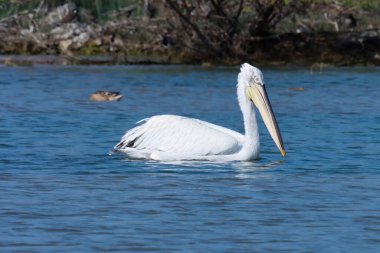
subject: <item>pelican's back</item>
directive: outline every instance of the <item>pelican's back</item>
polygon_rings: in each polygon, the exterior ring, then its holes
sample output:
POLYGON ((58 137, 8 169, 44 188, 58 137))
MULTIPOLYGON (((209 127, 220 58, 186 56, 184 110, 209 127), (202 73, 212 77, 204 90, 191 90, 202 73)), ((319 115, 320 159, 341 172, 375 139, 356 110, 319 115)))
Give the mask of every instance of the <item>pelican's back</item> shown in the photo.
POLYGON ((175 154, 193 156, 222 155, 234 153, 241 149, 242 144, 244 137, 235 131, 199 120, 185 117, 170 115, 159 115, 140 121, 140 125, 130 130, 124 135, 119 143, 115 146, 115 150, 124 152, 131 157, 140 158, 152 158, 152 155, 157 153, 168 154, 175 154))

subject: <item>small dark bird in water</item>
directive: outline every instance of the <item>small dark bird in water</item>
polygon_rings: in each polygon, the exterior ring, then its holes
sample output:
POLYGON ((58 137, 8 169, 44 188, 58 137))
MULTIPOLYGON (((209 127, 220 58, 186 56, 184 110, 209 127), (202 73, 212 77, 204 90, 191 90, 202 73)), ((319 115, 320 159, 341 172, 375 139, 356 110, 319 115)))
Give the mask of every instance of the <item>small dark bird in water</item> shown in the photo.
POLYGON ((98 101, 107 101, 105 102, 114 101, 120 101, 123 97, 124 96, 120 94, 120 92, 102 91, 97 91, 91 95, 90 98, 91 100, 98 101))

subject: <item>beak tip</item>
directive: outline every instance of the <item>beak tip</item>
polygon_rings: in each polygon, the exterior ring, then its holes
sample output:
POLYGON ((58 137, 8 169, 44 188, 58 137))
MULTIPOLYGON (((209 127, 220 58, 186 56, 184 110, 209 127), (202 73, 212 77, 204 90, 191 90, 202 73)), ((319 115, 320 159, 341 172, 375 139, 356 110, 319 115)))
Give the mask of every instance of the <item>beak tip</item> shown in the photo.
POLYGON ((282 156, 285 157, 286 155, 286 151, 282 149, 281 152, 282 156))

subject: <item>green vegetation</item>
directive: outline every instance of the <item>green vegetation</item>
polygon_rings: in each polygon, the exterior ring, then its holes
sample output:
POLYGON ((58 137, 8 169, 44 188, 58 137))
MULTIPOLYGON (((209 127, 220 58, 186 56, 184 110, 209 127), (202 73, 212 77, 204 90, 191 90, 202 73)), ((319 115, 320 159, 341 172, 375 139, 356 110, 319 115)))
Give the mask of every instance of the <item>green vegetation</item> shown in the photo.
POLYGON ((78 7, 84 8, 90 11, 93 16, 97 19, 103 20, 107 20, 108 18, 107 12, 108 13, 115 10, 119 10, 124 7, 134 5, 138 8, 136 12, 137 13, 141 14, 141 9, 139 5, 137 0, 112 0, 108 1, 104 0, 80 0, 76 1, 72 1, 76 3, 78 7))
MULTIPOLYGON (((350 7, 367 9, 378 8, 380 7, 380 1, 378 0, 344 0, 340 2, 342 2, 344 6, 350 7)), ((326 2, 330 2, 332 1, 328 1, 326 2)))
POLYGON ((14 14, 18 12, 35 9, 43 5, 47 6, 48 8, 52 8, 58 6, 71 2, 75 3, 78 7, 83 8, 87 10, 97 19, 103 20, 107 18, 107 13, 128 6, 135 5, 137 9, 136 13, 141 14, 141 6, 139 6, 140 1, 136 0, 109 0, 111 1, 103 0, 74 0, 70 1, 64 0, 0 0, 0 18, 14 14))

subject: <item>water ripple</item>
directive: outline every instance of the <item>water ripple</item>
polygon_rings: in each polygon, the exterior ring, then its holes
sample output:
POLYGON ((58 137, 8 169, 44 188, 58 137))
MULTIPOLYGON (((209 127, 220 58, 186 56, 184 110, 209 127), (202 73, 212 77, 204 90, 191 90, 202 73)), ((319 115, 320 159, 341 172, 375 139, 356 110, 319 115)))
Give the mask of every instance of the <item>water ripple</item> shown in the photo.
POLYGON ((0 68, 0 87, 4 98, 0 103, 0 252, 275 252, 376 252, 380 246, 380 196, 380 150, 378 139, 380 108, 378 82, 380 75, 378 69, 345 68, 310 74, 309 69, 264 69, 268 91, 281 128, 288 155, 282 159, 261 121, 261 159, 256 161, 223 163, 207 162, 176 162, 168 163, 128 160, 124 156, 107 154, 125 131, 140 119, 156 114, 170 113, 191 116, 242 131, 241 115, 237 107, 235 85, 238 67, 205 68, 193 66, 140 66, 48 67, 37 66, 32 68, 0 68), (120 90, 126 98, 118 103, 96 103, 88 100, 88 95, 97 90, 120 90), (293 91, 293 87, 303 87, 304 91, 293 91))

